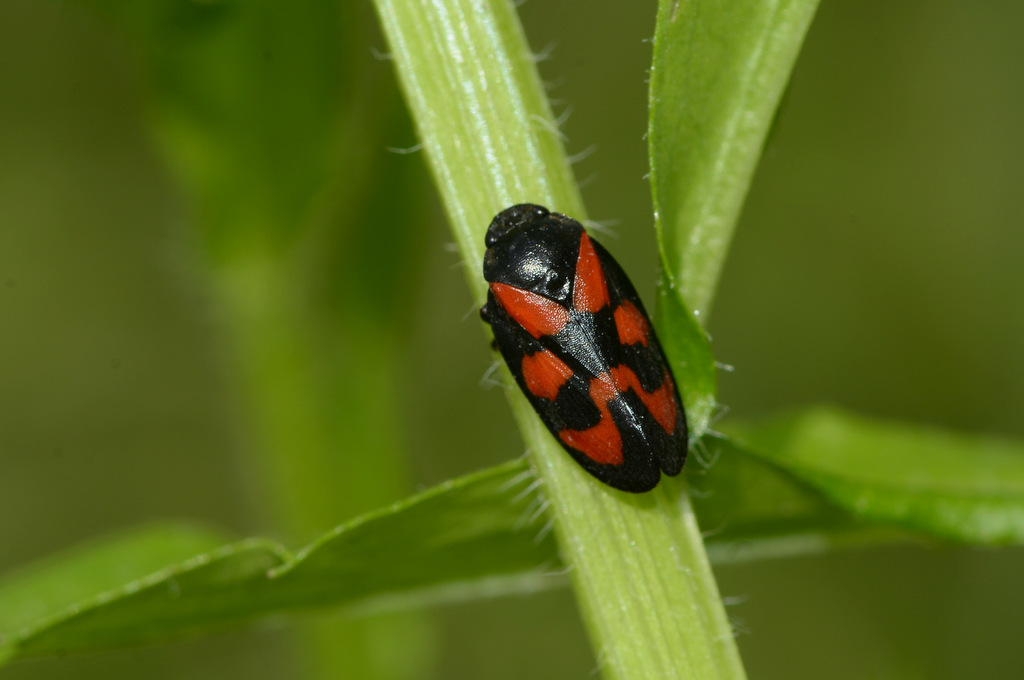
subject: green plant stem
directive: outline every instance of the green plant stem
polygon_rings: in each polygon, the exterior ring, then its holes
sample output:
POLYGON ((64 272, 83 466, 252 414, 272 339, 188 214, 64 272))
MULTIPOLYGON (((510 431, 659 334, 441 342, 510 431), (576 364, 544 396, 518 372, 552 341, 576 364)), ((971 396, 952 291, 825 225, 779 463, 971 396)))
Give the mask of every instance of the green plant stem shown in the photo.
MULTIPOLYGON (((397 96, 387 78, 373 78, 374 59, 363 47, 371 10, 361 4, 301 0, 289 3, 253 2, 227 8, 221 3, 189 3, 172 12, 161 3, 114 3, 108 8, 134 32, 147 65, 150 117, 169 165, 180 181, 195 215, 195 241, 216 308, 238 397, 243 449, 250 456, 239 465, 259 495, 260 521, 295 546, 358 514, 402 497, 407 488, 401 432, 393 424, 402 330, 366 301, 365 287, 375 291, 373 304, 386 310, 402 273, 415 270, 399 245, 416 241, 368 227, 367 212, 379 215, 380 194, 407 196, 405 182, 385 171, 384 141, 401 134, 393 112, 397 96)), ((426 668, 412 614, 396 625, 338 619, 304 624, 296 642, 304 648, 298 656, 311 677, 355 677, 368 680, 410 680, 426 668), (401 657, 382 651, 392 644, 406 649, 401 657), (414 672, 394 668, 405 662, 414 672)))
MULTIPOLYGON (((248 448, 260 458, 261 485, 275 524, 294 540, 308 540, 345 519, 401 497, 405 487, 400 435, 386 418, 395 397, 394 351, 387 332, 358 331, 336 336, 324 330, 335 325, 311 307, 296 283, 300 278, 287 260, 249 261, 217 269, 215 280, 229 325, 232 354, 253 436, 248 448), (372 456, 353 455, 358 451, 374 451, 372 456)), ((430 656, 422 648, 426 630, 416 616, 373 617, 357 621, 339 619, 303 625, 300 638, 308 677, 316 677, 325 672, 343 672, 354 677, 392 679, 421 677, 424 669, 414 667, 430 656), (383 652, 396 639, 402 640, 407 652, 398 658, 383 652)))
MULTIPOLYGON (((405 95, 466 265, 470 288, 481 303, 486 289, 480 273, 484 230, 495 213, 514 202, 531 201, 583 218, 582 204, 527 45, 511 3, 501 0, 444 0, 428 4, 381 0, 375 1, 405 95)), ((665 484, 655 493, 639 497, 617 492, 598 484, 571 461, 551 437, 517 389, 509 393, 513 410, 548 498, 562 552, 571 569, 574 586, 604 674, 610 678, 745 678, 688 501, 680 484, 665 484)))

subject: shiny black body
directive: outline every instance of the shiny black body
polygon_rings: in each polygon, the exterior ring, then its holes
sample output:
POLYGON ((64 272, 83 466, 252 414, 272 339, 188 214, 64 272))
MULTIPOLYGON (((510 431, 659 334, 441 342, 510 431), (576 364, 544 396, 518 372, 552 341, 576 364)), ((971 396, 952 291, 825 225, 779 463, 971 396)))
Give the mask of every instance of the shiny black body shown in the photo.
POLYGON ((665 357, 637 293, 621 268, 600 244, 590 240, 607 287, 608 305, 589 312, 574 307, 573 289, 585 230, 578 221, 536 205, 522 204, 508 208, 496 216, 487 231, 483 271, 485 280, 534 293, 565 307, 567 321, 554 333, 536 337, 525 330, 502 305, 491 289, 481 314, 493 329, 496 344, 514 377, 553 435, 581 466, 608 486, 631 492, 644 492, 656 487, 663 472, 672 477, 682 470, 687 448, 687 429, 684 411, 665 357), (524 361, 548 351, 570 368, 572 374, 558 389, 556 397, 540 396, 531 390, 523 371, 524 361), (615 464, 602 463, 593 451, 570 445, 559 434, 603 426, 606 430, 613 425, 621 441, 622 460, 615 464), (637 310, 646 323, 643 342, 623 343, 616 322, 616 311, 626 303, 637 310), (619 372, 635 375, 637 387, 620 390, 613 399, 599 403, 594 400, 594 379, 619 372), (659 423, 647 403, 665 404, 668 400, 675 409, 671 430, 659 423))

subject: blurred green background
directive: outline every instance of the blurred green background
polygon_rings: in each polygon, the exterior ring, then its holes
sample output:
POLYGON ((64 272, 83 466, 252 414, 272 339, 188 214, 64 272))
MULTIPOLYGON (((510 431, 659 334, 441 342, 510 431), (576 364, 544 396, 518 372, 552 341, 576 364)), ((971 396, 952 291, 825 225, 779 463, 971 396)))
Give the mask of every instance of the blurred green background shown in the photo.
MULTIPOLYGON (((867 414, 1024 438, 1024 229, 1024 49, 1024 5, 1014 3, 824 2, 807 39, 741 221, 709 323, 716 357, 736 370, 720 374, 720 399, 736 416, 753 417, 824 401, 867 414)), ((90 6, 73 2, 5 0, 0 15, 0 572, 106 532, 161 518, 191 518, 242 535, 273 534, 248 450, 250 426, 233 384, 229 344, 197 254, 194 213, 153 139, 150 96, 138 45, 90 6)), ((1024 552, 937 547, 880 549, 716 569, 739 632, 740 649, 751 678, 1015 678, 1023 666, 1024 552)), ((492 360, 420 154, 394 156, 386 147, 410 147, 411 133, 401 131, 372 153, 412 174, 419 189, 399 195, 417 240, 419 266, 394 312, 408 319, 399 397, 392 410, 416 489, 523 453, 500 390, 480 384, 492 360)), ((617 237, 603 237, 650 300, 655 260, 646 169, 646 77, 655 2, 534 2, 519 9, 533 49, 552 53, 540 66, 558 113, 572 110, 564 126, 570 155, 594 148, 576 167, 591 218, 610 223, 617 237)), ((430 613, 438 647, 431 678, 587 677, 597 667, 567 591, 439 608, 430 613)), ((274 678, 294 675, 293 633, 279 623, 209 639, 117 653, 34 662, 3 669, 4 678, 274 678)), ((360 53, 387 51, 367 11, 360 53)), ((393 79, 388 61, 368 59, 366 79, 393 79)))

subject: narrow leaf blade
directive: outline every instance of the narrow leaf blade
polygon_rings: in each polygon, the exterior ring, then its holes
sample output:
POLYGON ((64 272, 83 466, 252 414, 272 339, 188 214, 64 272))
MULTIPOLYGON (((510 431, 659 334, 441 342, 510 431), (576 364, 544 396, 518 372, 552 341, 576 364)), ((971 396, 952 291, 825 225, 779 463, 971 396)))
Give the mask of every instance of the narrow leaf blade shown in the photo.
MULTIPOLYGON (((524 461, 520 460, 448 482, 338 528, 292 557, 282 546, 265 539, 248 539, 198 555, 97 595, 67 600, 22 630, 4 627, 0 643, 0 659, 95 650, 171 639, 218 630, 275 613, 316 609, 327 606, 407 608, 431 600, 447 600, 540 589, 565 582, 547 572, 559 567, 554 543, 549 533, 540 533, 532 494, 525 487, 532 478, 524 461)), ((109 549, 69 563, 60 571, 66 580, 76 580, 75 568, 113 553, 109 549)), ((87 576, 75 592, 82 593, 91 583, 87 576)), ((22 625, 22 619, 7 618, 6 625, 22 625)), ((0 589, 1 599, 9 590, 0 589)))
POLYGON ((717 369, 708 339, 699 323, 685 306, 677 291, 662 281, 658 286, 657 309, 657 323, 658 336, 667 354, 684 403, 691 440, 695 440, 706 433, 716 408, 717 369))
POLYGON ((992 545, 1024 543, 1024 444, 992 438, 951 433, 936 429, 871 420, 829 408, 813 408, 793 416, 758 425, 726 424, 723 428, 743 449, 787 471, 851 514, 870 520, 894 525, 948 539, 992 545))
POLYGON ((650 89, 649 149, 652 189, 662 260, 667 277, 677 282, 681 294, 698 317, 708 310, 728 247, 766 137, 817 4, 817 0, 743 0, 729 3, 663 0, 659 4, 650 89))
POLYGON ((166 566, 215 549, 229 540, 221 533, 187 524, 164 523, 133 528, 115 536, 93 540, 56 556, 45 559, 0 579, 0 634, 18 630, 33 623, 56 616, 70 604, 83 601, 99 593, 111 590, 160 570, 166 566))
MULTIPOLYGON (((564 570, 552 537, 539 528, 542 515, 528 486, 533 477, 522 459, 449 482, 339 527, 293 556, 275 542, 255 538, 223 546, 220 534, 184 526, 143 527, 114 539, 94 543, 3 580, 0 587, 0 663, 18 657, 87 651, 167 640, 242 625, 267 616, 336 606, 354 611, 405 608, 431 603, 539 590, 566 583, 552 573, 564 570)), ((1020 507, 1024 493, 1024 446, 876 423, 820 409, 762 426, 728 425, 732 438, 718 446, 719 458, 705 469, 695 460, 688 472, 713 562, 725 563, 825 551, 836 547, 908 540, 913 534, 885 528, 885 523, 965 540, 1020 540, 1020 507)), ((679 501, 654 494, 660 517, 689 512, 679 501)), ((663 540, 662 532, 674 533, 671 520, 633 535, 637 541, 663 540)), ((613 518, 617 525, 629 522, 629 512, 613 518)), ((688 545, 676 535, 674 545, 688 545)))

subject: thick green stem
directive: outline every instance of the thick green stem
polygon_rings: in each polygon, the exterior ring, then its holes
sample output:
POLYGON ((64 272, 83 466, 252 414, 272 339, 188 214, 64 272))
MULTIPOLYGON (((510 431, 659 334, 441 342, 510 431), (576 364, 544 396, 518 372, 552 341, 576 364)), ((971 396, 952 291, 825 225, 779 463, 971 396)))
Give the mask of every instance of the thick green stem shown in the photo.
MULTIPOLYGON (((565 153, 517 17, 507 0, 441 0, 429 3, 376 0, 376 4, 406 98, 467 267, 467 277, 477 299, 483 301, 485 285, 480 273, 484 231, 493 215, 514 202, 531 201, 583 219, 582 206, 565 153)), ((614 491, 595 482, 567 457, 517 390, 510 393, 513 409, 549 501, 564 558, 570 566, 579 601, 606 678, 741 678, 745 677, 686 496, 680 483, 666 483, 653 494, 634 496, 614 491)))

